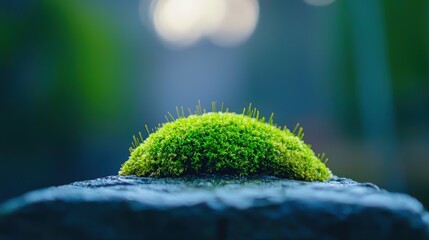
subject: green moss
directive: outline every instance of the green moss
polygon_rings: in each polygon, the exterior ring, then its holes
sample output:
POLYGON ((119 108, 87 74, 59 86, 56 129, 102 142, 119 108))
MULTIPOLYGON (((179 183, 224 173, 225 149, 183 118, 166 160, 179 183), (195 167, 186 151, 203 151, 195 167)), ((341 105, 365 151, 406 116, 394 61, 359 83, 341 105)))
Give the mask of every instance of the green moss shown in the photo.
POLYGON ((248 111, 241 114, 214 111, 207 114, 197 107, 196 113, 186 117, 183 112, 177 120, 170 113, 171 121, 161 125, 141 143, 135 140, 134 147, 130 149, 131 154, 128 161, 123 164, 119 172, 120 175, 130 175, 160 177, 168 177, 205 174, 227 174, 235 176, 270 175, 285 178, 309 181, 325 181, 333 175, 321 160, 302 139, 302 127, 297 131, 292 132, 284 126, 283 130, 272 123, 272 116, 266 124, 264 118, 259 118, 259 111, 250 107, 248 111))

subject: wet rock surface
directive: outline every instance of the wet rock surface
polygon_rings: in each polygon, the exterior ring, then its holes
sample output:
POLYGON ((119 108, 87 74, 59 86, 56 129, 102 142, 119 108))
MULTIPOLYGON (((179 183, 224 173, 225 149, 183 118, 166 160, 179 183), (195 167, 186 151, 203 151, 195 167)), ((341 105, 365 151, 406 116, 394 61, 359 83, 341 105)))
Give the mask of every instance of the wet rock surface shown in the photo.
POLYGON ((241 179, 229 177, 208 176, 197 178, 163 179, 110 176, 102 178, 34 191, 0 205, 0 239, 429 239, 429 215, 418 201, 407 195, 387 192, 369 183, 359 183, 349 179, 333 177, 329 182, 304 182, 265 177, 241 179))

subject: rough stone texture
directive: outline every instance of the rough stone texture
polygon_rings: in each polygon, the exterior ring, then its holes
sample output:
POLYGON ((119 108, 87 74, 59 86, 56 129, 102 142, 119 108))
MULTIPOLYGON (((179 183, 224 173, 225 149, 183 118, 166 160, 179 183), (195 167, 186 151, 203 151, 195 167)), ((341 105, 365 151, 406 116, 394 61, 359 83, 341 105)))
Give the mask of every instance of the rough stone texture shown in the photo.
POLYGON ((88 181, 78 182, 67 185, 34 191, 0 205, 0 239, 429 239, 429 215, 418 201, 408 195, 391 193, 380 189, 372 184, 355 182, 349 179, 335 177, 326 183, 292 181, 266 177, 255 179, 242 179, 208 176, 204 178, 160 179, 112 176, 88 181))

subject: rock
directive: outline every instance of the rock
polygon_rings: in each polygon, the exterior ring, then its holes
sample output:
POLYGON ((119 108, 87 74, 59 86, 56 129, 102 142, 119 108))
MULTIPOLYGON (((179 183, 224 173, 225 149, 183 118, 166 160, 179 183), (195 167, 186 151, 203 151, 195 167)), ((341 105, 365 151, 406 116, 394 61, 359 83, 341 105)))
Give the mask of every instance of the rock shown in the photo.
POLYGON ((302 182, 266 177, 241 179, 229 177, 208 176, 199 178, 161 179, 111 176, 102 178, 34 191, 0 205, 0 239, 429 239, 429 215, 418 201, 407 195, 388 192, 368 183, 358 183, 349 179, 335 177, 327 182, 302 182))

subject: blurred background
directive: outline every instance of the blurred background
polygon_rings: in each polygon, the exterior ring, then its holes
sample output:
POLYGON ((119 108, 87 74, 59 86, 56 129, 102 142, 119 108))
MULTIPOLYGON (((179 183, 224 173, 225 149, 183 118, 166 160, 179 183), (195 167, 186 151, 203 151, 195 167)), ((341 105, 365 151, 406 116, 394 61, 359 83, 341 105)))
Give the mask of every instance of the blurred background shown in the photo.
POLYGON ((33 189, 115 174, 127 158, 132 135, 144 130, 144 124, 153 127, 164 120, 164 115, 179 106, 194 108, 199 98, 208 109, 211 101, 224 102, 231 110, 239 112, 251 102, 267 117, 274 111, 277 124, 293 127, 298 121, 304 128, 306 141, 318 152, 325 152, 329 159, 328 165, 335 174, 365 182, 373 182, 388 190, 409 193, 429 207, 429 0, 408 1, 298 0, 227 0, 145 0, 137 1, 89 0, 65 1, 43 0, 39 1, 7 0, 0 2, 0 202, 33 189))

